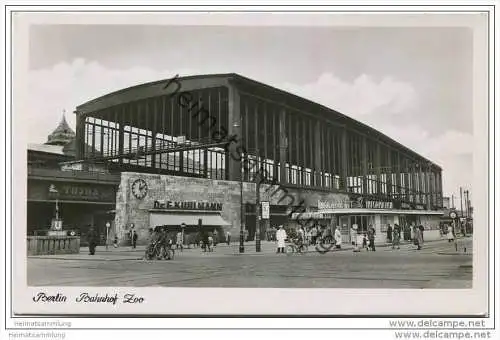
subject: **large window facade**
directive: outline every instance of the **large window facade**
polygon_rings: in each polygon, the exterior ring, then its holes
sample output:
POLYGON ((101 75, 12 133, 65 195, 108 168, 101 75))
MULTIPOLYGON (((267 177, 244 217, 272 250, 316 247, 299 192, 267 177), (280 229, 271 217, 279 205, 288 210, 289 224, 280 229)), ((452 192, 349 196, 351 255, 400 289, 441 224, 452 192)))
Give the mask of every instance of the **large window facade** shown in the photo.
POLYGON ((359 194, 385 200, 395 200, 434 209, 442 207, 442 188, 441 169, 413 152, 368 128, 317 105, 279 94, 275 90, 239 85, 205 87, 190 92, 192 104, 205 108, 213 120, 208 122, 195 115, 192 108, 179 105, 178 96, 160 95, 120 104, 79 116, 77 131, 80 158, 104 162, 111 169, 163 173, 219 179, 237 180, 242 176, 244 181, 254 181, 256 172, 264 168, 269 179, 273 179, 283 185, 359 194), (230 134, 236 125, 240 127, 237 138, 244 151, 244 160, 234 168, 230 162, 235 162, 233 153, 213 141, 217 131, 226 131, 230 134))
POLYGON ((220 131, 221 126, 226 127, 228 120, 228 88, 222 87, 189 92, 192 96, 192 103, 199 103, 199 107, 204 107, 214 118, 215 123, 203 121, 204 117, 189 109, 180 105, 176 96, 164 96, 144 99, 120 105, 101 111, 86 115, 84 119, 84 147, 81 151, 81 158, 88 159, 105 160, 106 165, 112 169, 146 171, 218 179, 227 179, 227 155, 221 146, 209 146, 215 131, 220 131))

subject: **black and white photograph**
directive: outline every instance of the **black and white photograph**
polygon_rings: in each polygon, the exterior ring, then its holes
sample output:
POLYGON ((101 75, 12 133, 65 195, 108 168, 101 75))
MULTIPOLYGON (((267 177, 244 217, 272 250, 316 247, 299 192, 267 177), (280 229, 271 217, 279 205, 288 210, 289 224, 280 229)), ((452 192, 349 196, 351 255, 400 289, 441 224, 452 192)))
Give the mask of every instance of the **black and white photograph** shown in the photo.
MULTIPOLYGON (((132 13, 105 13, 91 21, 86 14, 64 13, 16 17, 31 22, 22 26, 25 40, 17 43, 26 52, 18 61, 23 69, 22 98, 18 98, 23 115, 13 114, 13 139, 19 138, 13 160, 22 171, 13 171, 13 189, 25 197, 12 202, 24 213, 16 221, 18 252, 23 266, 15 269, 32 293, 25 300, 46 308, 66 303, 127 304, 140 309, 162 294, 140 294, 142 288, 168 292, 186 303, 210 313, 211 307, 194 305, 222 301, 238 295, 232 288, 305 294, 310 291, 370 290, 373 294, 430 293, 439 298, 452 290, 459 294, 486 289, 487 271, 487 106, 484 93, 476 99, 475 61, 487 65, 487 51, 474 51, 487 23, 486 17, 473 13, 446 25, 447 14, 436 14, 431 24, 416 25, 418 14, 390 25, 382 20, 357 25, 340 14, 207 13, 141 14, 139 23, 132 13), (481 110, 474 108, 482 100, 481 110)), ((367 292, 356 308, 374 311, 367 292)))

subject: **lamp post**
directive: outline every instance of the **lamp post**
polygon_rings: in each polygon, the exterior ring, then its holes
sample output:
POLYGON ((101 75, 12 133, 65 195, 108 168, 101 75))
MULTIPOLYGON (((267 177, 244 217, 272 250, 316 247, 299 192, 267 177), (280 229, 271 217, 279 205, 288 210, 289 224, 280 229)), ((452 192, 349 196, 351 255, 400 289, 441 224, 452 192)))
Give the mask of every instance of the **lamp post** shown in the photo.
POLYGON ((240 232, 239 253, 244 253, 245 250, 244 245, 244 237, 245 217, 245 213, 243 195, 243 170, 241 170, 240 179, 240 213, 241 217, 240 224, 240 232))
MULTIPOLYGON (((256 225, 255 237, 256 245, 256 252, 261 252, 260 228, 261 216, 260 195, 260 191, 261 175, 258 171, 255 176, 256 192, 256 211, 255 209, 256 225)), ((257 163, 259 160, 259 149, 256 149, 256 153, 257 163)))
POLYGON ((106 251, 108 251, 109 239, 109 232, 110 226, 111 226, 109 222, 106 222, 106 251))
MULTIPOLYGON (((244 239, 245 217, 245 212, 244 205, 243 190, 244 164, 244 159, 245 155, 244 155, 243 150, 240 155, 240 193, 240 226, 239 249, 239 253, 244 253, 245 250, 244 245, 244 239)), ((242 122, 242 116, 239 121, 234 122, 233 126, 238 133, 241 126, 242 122)))

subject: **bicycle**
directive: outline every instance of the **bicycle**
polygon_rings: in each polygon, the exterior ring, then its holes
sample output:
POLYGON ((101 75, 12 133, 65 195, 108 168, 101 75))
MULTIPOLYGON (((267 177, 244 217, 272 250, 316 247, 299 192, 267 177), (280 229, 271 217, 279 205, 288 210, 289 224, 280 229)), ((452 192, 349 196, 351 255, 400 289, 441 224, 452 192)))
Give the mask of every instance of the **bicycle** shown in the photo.
POLYGON ((160 242, 153 242, 146 248, 145 255, 146 260, 161 259, 161 258, 169 260, 173 259, 175 255, 174 250, 170 247, 166 247, 160 244, 160 242))
POLYGON ((291 244, 287 245, 286 249, 286 253, 289 255, 296 253, 299 254, 303 254, 307 252, 308 251, 308 247, 306 243, 302 242, 300 243, 295 240, 291 244))

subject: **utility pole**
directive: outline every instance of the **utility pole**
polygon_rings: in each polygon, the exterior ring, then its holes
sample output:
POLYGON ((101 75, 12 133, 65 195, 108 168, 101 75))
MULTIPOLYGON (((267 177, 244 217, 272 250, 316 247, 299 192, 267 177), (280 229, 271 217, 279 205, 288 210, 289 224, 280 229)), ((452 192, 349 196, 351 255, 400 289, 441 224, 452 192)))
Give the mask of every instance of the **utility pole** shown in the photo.
POLYGON ((465 190, 465 217, 468 218, 469 218, 470 208, 469 194, 469 190, 465 190))
POLYGON ((452 193, 451 200, 451 208, 454 209, 455 208, 454 204, 454 200, 455 198, 453 194, 452 193))
POLYGON ((462 187, 460 187, 460 201, 461 213, 461 217, 463 217, 463 200, 462 187))

